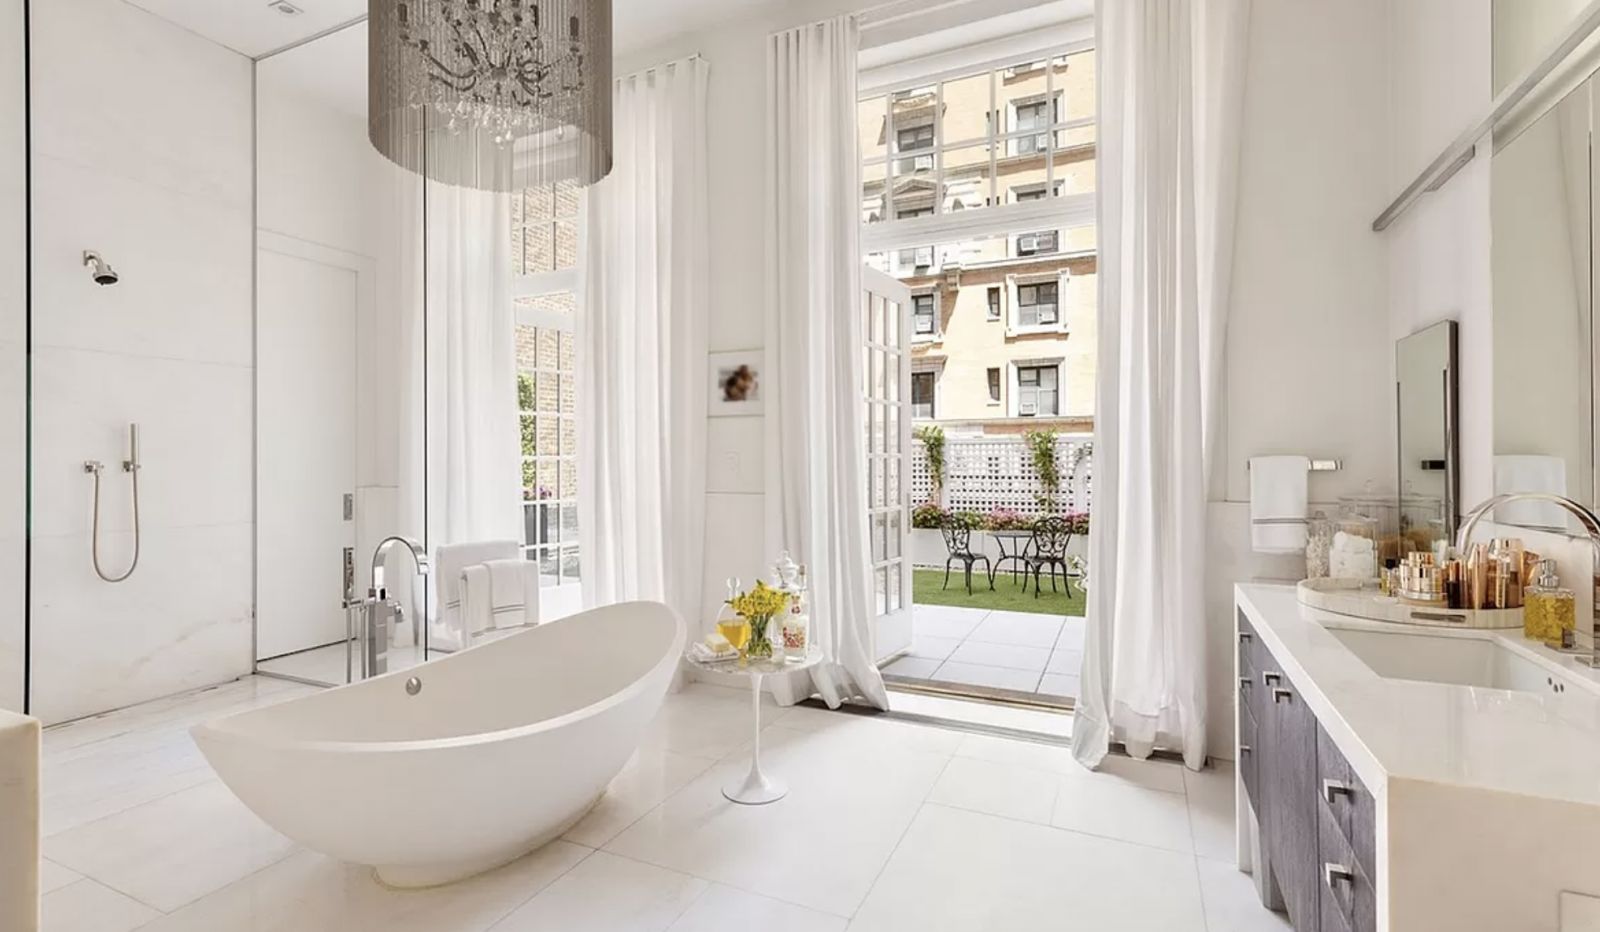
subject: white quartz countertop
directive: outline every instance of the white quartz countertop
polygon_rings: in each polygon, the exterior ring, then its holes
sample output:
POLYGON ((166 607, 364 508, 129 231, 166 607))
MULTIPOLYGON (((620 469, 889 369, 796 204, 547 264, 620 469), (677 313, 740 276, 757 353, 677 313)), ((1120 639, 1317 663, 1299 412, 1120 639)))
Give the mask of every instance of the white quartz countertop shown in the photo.
MULTIPOLYGON (((1394 631, 1394 623, 1371 622, 1301 606, 1292 585, 1240 584, 1235 587, 1236 603, 1365 784, 1376 793, 1392 778, 1471 787, 1600 806, 1600 691, 1572 689, 1557 695, 1385 678, 1378 675, 1323 626, 1394 631)), ((1520 632, 1502 633, 1427 630, 1413 633, 1494 638, 1525 652, 1545 649, 1521 640, 1520 632)), ((1573 678, 1594 681, 1592 671, 1569 669, 1573 678)), ((1562 657, 1559 662, 1570 668, 1574 661, 1562 657)))

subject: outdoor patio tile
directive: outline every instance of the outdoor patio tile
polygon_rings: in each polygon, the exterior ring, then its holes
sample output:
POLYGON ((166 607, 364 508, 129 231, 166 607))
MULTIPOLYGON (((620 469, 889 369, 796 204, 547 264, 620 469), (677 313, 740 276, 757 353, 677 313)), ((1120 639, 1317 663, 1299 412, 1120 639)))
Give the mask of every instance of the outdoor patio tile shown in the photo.
POLYGON ((1086 619, 1082 617, 1066 617, 1055 645, 1056 649, 1082 651, 1084 646, 1086 633, 1086 619))
POLYGON ((1063 617, 1020 612, 994 611, 972 631, 969 639, 975 641, 1023 646, 1048 648, 1054 646, 1063 626, 1063 617))
POLYGON ((961 642, 960 638, 932 636, 914 630, 913 642, 908 654, 913 657, 939 661, 946 660, 961 642))
POLYGON ((1050 649, 968 640, 961 643, 948 658, 956 662, 1001 667, 1039 673, 1044 671, 1051 654, 1050 649))
POLYGON ((976 686, 1034 692, 1040 678, 1040 673, 952 661, 946 661, 934 674, 933 679, 976 686))
POLYGON ((913 628, 916 635, 956 639, 966 638, 991 614, 988 610, 948 606, 927 606, 919 605, 914 607, 913 628))
POLYGON ((908 656, 900 658, 885 666, 882 673, 905 677, 921 679, 929 678, 941 666, 942 660, 924 658, 912 656, 908 656))
POLYGON ((1081 670, 1083 654, 1082 649, 1063 649, 1058 647, 1051 652, 1045 671, 1052 674, 1077 676, 1081 670))
POLYGON ((1042 677, 1036 692, 1048 695, 1077 698, 1080 687, 1079 676, 1045 673, 1042 677))

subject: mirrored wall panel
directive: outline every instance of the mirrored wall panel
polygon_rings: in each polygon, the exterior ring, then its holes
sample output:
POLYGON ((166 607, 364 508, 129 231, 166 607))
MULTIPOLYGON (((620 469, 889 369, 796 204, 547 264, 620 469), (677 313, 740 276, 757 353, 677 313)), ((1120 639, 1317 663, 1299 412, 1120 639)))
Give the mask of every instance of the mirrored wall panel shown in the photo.
MULTIPOLYGON (((1595 272, 1592 143, 1596 95, 1590 78, 1510 139, 1498 139, 1491 170, 1494 373, 1494 487, 1496 492, 1546 492, 1566 496, 1586 505, 1595 505, 1595 441, 1593 287, 1595 272)), ((1537 501, 1503 506, 1495 512, 1498 521, 1529 527, 1568 529, 1568 518, 1558 507, 1537 501)))
POLYGON ((363 21, 256 63, 257 214, 256 371, 257 524, 256 655, 259 670, 327 684, 404 668, 425 659, 424 592, 409 547, 391 544, 373 571, 378 544, 394 534, 425 541, 420 486, 410 504, 401 493, 403 472, 417 471, 402 451, 422 446, 423 339, 415 308, 420 303, 421 185, 416 175, 397 169, 374 150, 367 136, 367 26, 363 21), (368 592, 382 588, 377 611, 366 611, 368 592))
POLYGON ((25 70, 23 0, 0 0, 0 709, 24 711, 25 653, 24 555, 26 531, 26 228, 25 70))

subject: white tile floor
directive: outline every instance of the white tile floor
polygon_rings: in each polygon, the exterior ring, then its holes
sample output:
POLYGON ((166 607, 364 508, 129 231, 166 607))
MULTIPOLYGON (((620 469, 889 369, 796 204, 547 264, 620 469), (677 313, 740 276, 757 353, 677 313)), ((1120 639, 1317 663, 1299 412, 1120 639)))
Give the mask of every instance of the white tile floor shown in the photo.
POLYGON ((745 808, 724 801, 718 788, 745 765, 749 708, 745 692, 700 685, 670 697, 643 746, 597 808, 561 840, 498 871, 437 889, 401 892, 377 886, 369 871, 299 849, 258 821, 216 779, 189 740, 186 727, 210 717, 303 694, 311 687, 251 679, 46 731, 44 913, 46 932, 233 932, 484 932, 621 930, 835 932, 1094 930, 1285 930, 1286 924, 1254 903, 1251 885, 1231 864, 1233 777, 1228 769, 1189 774, 1174 764, 1113 759, 1101 773, 1082 771, 1062 748, 805 708, 766 710, 766 765, 791 785, 791 796, 769 807, 745 808))
POLYGON ((1084 635, 1084 618, 960 607, 918 605, 913 608, 913 645, 907 654, 884 667, 884 673, 904 678, 1011 691, 1058 698, 1076 698, 1084 635))

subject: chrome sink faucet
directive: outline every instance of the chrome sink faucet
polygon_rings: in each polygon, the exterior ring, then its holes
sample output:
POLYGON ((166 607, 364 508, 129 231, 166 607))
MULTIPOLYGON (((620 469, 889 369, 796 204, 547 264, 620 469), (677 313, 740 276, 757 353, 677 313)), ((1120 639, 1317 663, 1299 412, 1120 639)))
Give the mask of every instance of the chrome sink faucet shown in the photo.
POLYGON ((1510 492, 1494 496, 1479 505, 1466 515, 1459 528, 1455 544, 1458 553, 1466 553, 1475 527, 1484 516, 1500 505, 1521 501, 1543 502, 1557 505, 1575 517, 1588 537, 1593 555, 1588 587, 1592 598, 1591 646, 1574 651, 1579 662, 1591 667, 1600 668, 1600 572, 1600 514, 1569 498, 1551 493, 1537 492, 1510 492))

